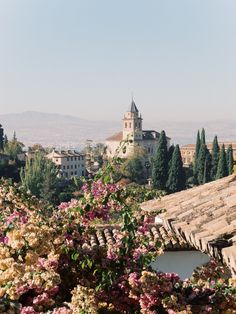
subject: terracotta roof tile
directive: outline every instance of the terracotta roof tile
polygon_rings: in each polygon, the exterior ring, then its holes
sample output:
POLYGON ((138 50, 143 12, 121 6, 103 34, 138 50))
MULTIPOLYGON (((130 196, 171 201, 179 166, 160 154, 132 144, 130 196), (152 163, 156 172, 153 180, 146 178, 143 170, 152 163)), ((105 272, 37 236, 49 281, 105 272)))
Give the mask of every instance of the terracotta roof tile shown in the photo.
POLYGON ((123 132, 118 132, 120 133, 117 133, 107 138, 106 141, 120 141, 118 142, 122 141, 123 137, 123 132))
POLYGON ((232 175, 225 178, 197 187, 188 190, 165 196, 160 200, 152 200, 141 205, 144 210, 158 211, 164 208, 167 212, 160 215, 163 220, 164 227, 185 240, 194 247, 212 256, 220 258, 231 268, 233 275, 236 275, 236 250, 235 242, 236 234, 236 175, 232 175), (233 249, 235 253, 233 254, 233 249))
MULTIPOLYGON (((184 250, 194 250, 194 248, 185 241, 182 236, 178 236, 171 231, 170 229, 166 229, 164 226, 160 225, 150 224, 149 236, 151 242, 153 239, 157 240, 159 239, 164 245, 164 249, 169 251, 184 250)), ((91 234, 89 241, 86 245, 92 248, 101 247, 105 246, 109 244, 111 245, 119 241, 119 237, 117 237, 120 233, 120 229, 119 225, 98 225, 96 229, 95 233, 91 234)))

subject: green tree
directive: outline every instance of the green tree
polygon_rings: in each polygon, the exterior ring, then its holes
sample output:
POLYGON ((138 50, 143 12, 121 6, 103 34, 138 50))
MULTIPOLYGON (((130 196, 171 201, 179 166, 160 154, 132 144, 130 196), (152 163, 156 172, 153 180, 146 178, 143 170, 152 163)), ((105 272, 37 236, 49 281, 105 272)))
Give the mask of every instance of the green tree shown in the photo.
POLYGON ((231 175, 233 172, 234 163, 233 152, 232 145, 229 145, 227 149, 226 156, 228 171, 228 175, 231 175))
POLYGON ((53 203, 55 199, 56 195, 56 191, 58 179, 58 170, 52 161, 45 158, 42 152, 38 152, 32 160, 27 159, 25 167, 21 169, 21 173, 20 173, 22 185, 27 191, 29 190, 32 194, 46 201, 53 203))
POLYGON ((186 182, 185 173, 183 168, 183 164, 180 150, 179 145, 176 145, 176 146, 173 153, 171 161, 171 165, 169 170, 169 174, 167 183, 167 187, 170 192, 175 192, 183 190, 185 187, 185 180, 186 182))
POLYGON ((217 169, 219 160, 219 156, 220 148, 218 143, 218 139, 217 136, 215 136, 213 141, 212 148, 212 163, 211 176, 212 180, 215 180, 216 178, 217 169))
POLYGON ((8 138, 6 134, 4 136, 4 149, 8 143, 8 138))
POLYGON ((4 145, 4 130, 1 124, 0 125, 0 151, 3 151, 4 145))
POLYGON ((199 184, 203 184, 210 181, 211 162, 211 156, 207 147, 205 143, 203 142, 202 141, 197 162, 197 173, 196 177, 198 185, 199 184))
POLYGON ((201 140, 200 138, 201 144, 206 144, 205 134, 205 130, 206 129, 202 128, 201 135, 201 140))
POLYGON ((216 177, 216 179, 219 179, 224 177, 228 175, 228 168, 225 149, 224 143, 221 148, 220 153, 218 165, 216 177))
POLYGON ((172 158, 175 148, 175 147, 173 144, 169 147, 168 152, 168 169, 170 169, 171 165, 172 158))
POLYGON ((134 153, 127 158, 122 164, 120 168, 120 171, 121 177, 125 177, 130 179, 133 182, 141 184, 145 183, 147 179, 148 175, 148 170, 146 166, 145 168, 145 165, 148 161, 147 157, 148 158, 146 150, 139 146, 138 146, 134 148, 134 153))
POLYGON ((212 161, 212 157, 209 150, 205 144, 206 154, 205 164, 204 171, 203 180, 203 184, 204 184, 211 181, 211 175, 212 161))
POLYGON ((193 168, 193 172, 195 179, 196 182, 197 180, 197 169, 198 157, 201 145, 200 133, 198 129, 196 141, 195 151, 194 160, 193 168))
POLYGON ((167 141, 165 131, 161 131, 160 137, 155 156, 154 154, 152 169, 152 178, 153 186, 156 188, 163 190, 166 188, 166 185, 168 177, 168 158, 167 141))
POLYGON ((22 153, 23 153, 24 144, 21 142, 17 140, 16 133, 14 132, 12 140, 5 143, 4 150, 5 153, 10 156, 10 159, 15 161, 18 160, 18 155, 22 153))
POLYGON ((126 178, 127 177, 133 182, 139 183, 143 183, 144 175, 144 168, 142 162, 142 161, 139 157, 135 157, 126 161, 124 165, 124 174, 126 174, 126 178))

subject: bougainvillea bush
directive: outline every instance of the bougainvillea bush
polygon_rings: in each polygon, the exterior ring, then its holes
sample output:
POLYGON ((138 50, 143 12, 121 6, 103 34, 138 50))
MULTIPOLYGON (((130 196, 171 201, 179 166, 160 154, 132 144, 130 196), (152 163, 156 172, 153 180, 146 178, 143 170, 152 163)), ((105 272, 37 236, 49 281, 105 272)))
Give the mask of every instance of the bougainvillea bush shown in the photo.
POLYGON ((184 282, 175 274, 167 274, 154 272, 148 265, 163 252, 163 245, 158 238, 150 240, 149 231, 150 218, 138 210, 131 210, 133 204, 126 188, 113 183, 108 171, 105 175, 84 182, 80 198, 72 200, 68 203, 64 203, 55 209, 47 207, 35 198, 24 193, 19 187, 10 185, 7 181, 2 181, 0 185, 0 206, 1 210, 0 225, 0 313, 37 314, 41 313, 62 314, 111 313, 153 313, 157 314, 166 313, 170 314, 179 313, 236 313, 236 300, 234 282, 225 275, 223 267, 216 265, 214 261, 207 267, 197 271, 192 278, 184 282), (91 236, 96 232, 98 227, 97 222, 107 223, 117 215, 121 216, 119 230, 114 235, 115 242, 101 246, 91 245, 91 236))

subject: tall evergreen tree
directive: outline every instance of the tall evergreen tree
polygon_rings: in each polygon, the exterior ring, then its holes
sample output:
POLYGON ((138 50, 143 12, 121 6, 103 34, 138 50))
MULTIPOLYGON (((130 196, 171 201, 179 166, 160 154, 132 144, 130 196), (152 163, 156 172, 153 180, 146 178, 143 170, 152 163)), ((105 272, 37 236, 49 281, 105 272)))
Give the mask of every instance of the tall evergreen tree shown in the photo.
POLYGON ((185 172, 184 172, 182 159, 180 150, 179 145, 176 145, 176 146, 173 153, 171 161, 171 165, 169 170, 169 174, 167 183, 167 187, 170 192, 175 192, 183 190, 185 187, 186 180, 185 176, 185 172))
POLYGON ((203 179, 203 184, 204 184, 211 181, 211 177, 212 161, 212 157, 209 150, 205 144, 205 146, 206 154, 205 163, 203 179))
POLYGON ((202 128, 201 135, 201 144, 206 144, 205 135, 205 130, 206 129, 202 128))
POLYGON ((193 171, 193 175, 194 173, 195 180, 197 180, 197 169, 198 157, 200 149, 201 143, 200 137, 200 133, 198 129, 196 141, 195 152, 194 158, 193 171))
POLYGON ((175 146, 173 144, 169 147, 168 152, 168 168, 169 170, 171 166, 171 162, 174 151, 175 150, 175 146))
POLYGON ((0 126, 0 151, 2 151, 4 147, 4 128, 3 130, 1 123, 0 126))
POLYGON ((228 175, 228 167, 226 157, 226 155, 225 148, 224 143, 221 148, 220 153, 218 165, 216 177, 216 179, 219 179, 224 177, 228 175))
POLYGON ((217 179, 216 178, 217 169, 219 160, 219 156, 220 148, 218 143, 218 139, 217 136, 215 136, 213 141, 212 148, 212 161, 211 178, 213 180, 217 179))
POLYGON ((7 146, 8 142, 8 138, 6 134, 4 136, 4 148, 7 146))
POLYGON ((231 175, 233 172, 234 163, 233 152, 232 145, 229 145, 227 149, 226 156, 228 171, 228 175, 231 175))
POLYGON ((196 176, 198 185, 199 184, 203 184, 209 181, 210 181, 210 175, 211 161, 211 157, 208 149, 205 143, 203 142, 201 145, 197 162, 197 176, 196 176))
POLYGON ((152 172, 152 178, 153 186, 156 188, 163 190, 166 188, 166 184, 168 177, 168 160, 167 141, 165 131, 162 131, 160 135, 159 141, 157 147, 156 153, 153 159, 152 172))

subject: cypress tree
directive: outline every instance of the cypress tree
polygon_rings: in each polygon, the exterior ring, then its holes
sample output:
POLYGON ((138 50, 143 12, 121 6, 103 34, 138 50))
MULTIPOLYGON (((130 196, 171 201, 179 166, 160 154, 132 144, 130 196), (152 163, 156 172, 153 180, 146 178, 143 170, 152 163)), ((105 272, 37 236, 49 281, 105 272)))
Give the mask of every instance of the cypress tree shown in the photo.
POLYGON ((169 170, 169 174, 167 183, 167 187, 170 192, 175 192, 183 190, 185 187, 186 178, 185 177, 185 173, 183 168, 183 164, 180 150, 179 145, 176 145, 176 146, 173 153, 171 161, 171 165, 169 170))
POLYGON ((233 156, 233 152, 232 145, 229 145, 227 149, 226 156, 228 171, 228 175, 231 175, 233 172, 234 161, 233 156))
POLYGON ((227 164, 225 148, 224 143, 221 148, 220 153, 218 165, 217 170, 216 179, 219 179, 224 177, 228 175, 228 168, 227 164))
POLYGON ((152 176, 153 187, 163 190, 166 188, 166 184, 168 177, 168 160, 167 141, 165 131, 162 131, 160 135, 160 136, 155 155, 153 159, 152 176))
POLYGON ((4 147, 4 128, 3 130, 1 123, 0 126, 0 151, 2 151, 4 147))
POLYGON ((206 129, 202 128, 201 135, 201 144, 206 144, 205 135, 205 130, 206 129))
POLYGON ((198 158, 197 165, 197 176, 196 176, 198 184, 203 184, 210 181, 211 157, 208 149, 205 143, 203 142, 201 145, 198 158))
POLYGON ((206 154, 205 164, 204 171, 203 180, 203 184, 204 184, 211 181, 211 177, 212 157, 209 151, 209 150, 205 144, 206 154))
POLYGON ((217 179, 216 178, 217 169, 219 160, 219 156, 220 148, 218 143, 218 139, 217 136, 215 136, 213 141, 212 148, 212 161, 211 178, 213 180, 217 179))
POLYGON ((169 170, 171 166, 171 162, 172 158, 175 148, 176 147, 172 144, 169 148, 168 153, 168 168, 169 170))
POLYGON ((7 146, 8 142, 8 138, 6 134, 4 136, 4 148, 7 146))
POLYGON ((200 149, 201 143, 200 137, 200 133, 198 129, 196 141, 195 151, 194 160, 193 169, 193 173, 196 181, 197 177, 197 169, 198 157, 200 149))

